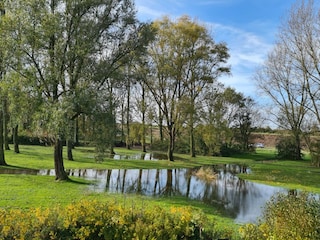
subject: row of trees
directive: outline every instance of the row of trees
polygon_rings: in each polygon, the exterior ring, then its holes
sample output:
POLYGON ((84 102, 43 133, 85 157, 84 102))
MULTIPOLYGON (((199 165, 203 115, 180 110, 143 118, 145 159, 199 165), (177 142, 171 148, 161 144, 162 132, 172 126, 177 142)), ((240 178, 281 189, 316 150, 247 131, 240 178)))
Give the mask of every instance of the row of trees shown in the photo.
MULTIPOLYGON (((62 158, 62 141, 65 140, 70 143, 75 120, 82 114, 93 116, 97 119, 103 115, 110 102, 103 93, 109 84, 115 84, 120 78, 117 70, 125 65, 127 61, 133 57, 135 52, 142 52, 148 41, 149 26, 138 22, 135 17, 135 9, 131 1, 112 1, 97 0, 75 1, 47 0, 38 1, 32 0, 18 1, 2 1, 1 34, 1 50, 2 94, 3 98, 10 97, 10 107, 15 110, 11 117, 11 122, 22 123, 32 123, 32 131, 45 136, 54 143, 54 162, 57 179, 62 180, 67 179, 62 158)), ((1 163, 5 164, 3 156, 1 163)))
MULTIPOLYGON (((129 0, 40 0, 1 1, 1 14, 0 29, 1 43, 0 47, 1 93, 3 109, 0 119, 8 121, 6 116, 10 115, 10 125, 17 133, 19 125, 37 135, 46 138, 54 147, 54 162, 57 181, 68 179, 63 162, 63 141, 67 142, 68 159, 72 160, 72 147, 80 134, 88 140, 94 142, 98 151, 103 153, 108 147, 112 153, 115 140, 119 135, 118 129, 121 125, 121 136, 126 138, 126 144, 130 147, 132 122, 138 120, 142 127, 141 139, 144 152, 146 147, 147 124, 158 125, 161 141, 168 140, 168 159, 172 162, 177 137, 189 135, 191 156, 196 157, 196 133, 206 148, 206 153, 212 154, 217 151, 215 147, 224 144, 233 144, 236 137, 243 149, 247 149, 253 116, 253 100, 219 84, 216 80, 223 74, 229 74, 230 68, 226 64, 229 56, 226 43, 215 43, 206 27, 186 16, 173 21, 167 17, 151 23, 141 23, 136 19, 134 4, 129 0)), ((7 138, 0 138, 0 164, 6 165, 2 140, 7 138)), ((0 123, 0 135, 7 135, 7 124, 0 123)))
POLYGON ((292 142, 287 147, 291 146, 295 159, 301 159, 301 142, 304 137, 318 166, 320 161, 317 157, 320 150, 316 141, 310 141, 310 135, 316 135, 319 130, 320 122, 320 96, 319 98, 320 85, 320 8, 311 0, 307 1, 299 0, 292 8, 279 30, 277 41, 265 62, 258 71, 255 77, 258 84, 259 89, 271 99, 273 106, 271 115, 280 128, 286 129, 290 131, 291 135, 289 142, 292 142))

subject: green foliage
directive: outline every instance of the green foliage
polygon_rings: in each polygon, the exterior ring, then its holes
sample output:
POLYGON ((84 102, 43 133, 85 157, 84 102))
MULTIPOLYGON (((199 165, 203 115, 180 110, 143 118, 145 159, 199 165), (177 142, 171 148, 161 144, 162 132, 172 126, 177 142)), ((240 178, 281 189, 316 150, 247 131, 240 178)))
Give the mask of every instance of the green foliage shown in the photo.
POLYGON ((131 124, 130 125, 130 137, 129 135, 130 140, 132 140, 134 144, 136 144, 140 145, 143 137, 143 128, 142 124, 138 123, 133 123, 131 124))
POLYGON ((165 140, 163 141, 156 139, 158 140, 153 140, 152 145, 151 143, 150 149, 154 151, 166 151, 168 147, 168 141, 165 140))
POLYGON ((297 194, 294 192, 287 194, 279 194, 274 196, 266 205, 263 217, 257 225, 253 224, 248 224, 241 228, 240 231, 243 239, 248 240, 279 239, 283 240, 300 239, 320 239, 320 201, 313 196, 310 196, 306 193, 297 194))
POLYGON ((91 133, 90 139, 94 144, 96 153, 95 158, 97 162, 100 162, 104 160, 104 156, 108 149, 112 149, 110 148, 113 147, 117 128, 115 122, 113 113, 110 111, 104 111, 99 110, 92 116, 93 128, 92 135, 91 133))
POLYGON ((276 149, 277 149, 278 153, 277 155, 279 159, 285 159, 300 160, 302 156, 301 157, 300 148, 301 147, 297 146, 297 145, 292 137, 283 137, 279 139, 276 145, 276 149))
POLYGON ((241 153, 241 146, 239 145, 234 145, 230 146, 227 144, 222 144, 220 148, 220 155, 224 157, 229 157, 235 154, 237 154, 241 153))
POLYGON ((312 165, 319 167, 320 167, 320 142, 316 141, 310 143, 310 151, 312 163, 312 165))
POLYGON ((201 136, 197 136, 196 141, 196 149, 198 153, 205 156, 208 155, 209 151, 209 149, 204 140, 201 136))
POLYGON ((190 151, 190 145, 187 137, 186 136, 183 140, 183 138, 179 138, 179 139, 180 140, 176 141, 175 146, 175 152, 182 154, 188 154, 190 151))
POLYGON ((114 239, 199 239, 207 239, 212 237, 207 234, 215 234, 211 231, 206 231, 205 225, 209 226, 209 221, 202 212, 193 209, 189 207, 172 207, 169 211, 160 207, 152 208, 141 208, 134 205, 128 206, 120 205, 115 202, 81 201, 64 207, 59 207, 42 209, 40 208, 25 210, 25 211, 14 209, 0 211, 0 239, 114 239))

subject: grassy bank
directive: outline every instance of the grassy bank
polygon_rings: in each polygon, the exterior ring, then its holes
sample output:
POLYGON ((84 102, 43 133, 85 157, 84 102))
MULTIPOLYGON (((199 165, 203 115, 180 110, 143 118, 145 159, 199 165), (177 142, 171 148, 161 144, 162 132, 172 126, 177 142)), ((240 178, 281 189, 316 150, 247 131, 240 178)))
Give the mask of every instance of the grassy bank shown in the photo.
MULTIPOLYGON (((307 158, 301 161, 277 160, 275 157, 275 153, 274 149, 257 149, 256 153, 249 154, 232 157, 209 157, 199 156, 192 158, 186 155, 179 154, 175 155, 178 160, 171 162, 166 160, 156 161, 126 160, 120 160, 106 159, 100 163, 96 163, 94 157, 94 151, 92 148, 80 147, 73 151, 75 161, 71 161, 65 160, 65 169, 84 169, 88 168, 99 169, 146 169, 185 168, 189 168, 198 166, 218 164, 238 164, 248 166, 251 170, 251 174, 244 174, 240 175, 242 178, 271 185, 280 186, 292 189, 299 189, 313 192, 320 193, 320 181, 319 183, 320 168, 313 167, 310 163, 310 159, 307 158)), ((7 166, 0 168, 17 169, 53 169, 53 150, 51 147, 33 146, 21 146, 21 154, 16 154, 12 151, 5 151, 7 166)), ((26 178, 30 177, 30 179, 25 179, 26 183, 41 185, 41 182, 46 182, 46 185, 53 181, 53 177, 35 176, 25 176, 26 178), (40 179, 38 181, 33 179, 40 179)), ((121 155, 141 153, 139 150, 128 150, 121 148, 117 148, 116 153, 121 155)), ((1 186, 5 187, 15 179, 15 175, 9 175, 6 182, 1 181, 1 186)), ((67 183, 76 186, 84 187, 82 180, 76 179, 72 179, 76 182, 67 183)), ((24 188, 30 188, 27 184, 24 188)), ((4 177, 0 175, 1 180, 4 177)))
MULTIPOLYGON (((117 202, 122 205, 130 206, 153 207, 159 206, 169 210, 172 207, 190 206, 196 209, 199 209, 205 213, 207 217, 215 222, 215 228, 230 232, 237 231, 238 226, 233 221, 222 209, 213 207, 200 202, 191 200, 183 197, 159 197, 155 199, 151 197, 126 194, 95 193, 88 190, 88 185, 93 183, 73 176, 69 182, 55 182, 53 176, 45 176, 21 174, 17 175, 9 174, 0 174, 0 207, 7 209, 15 209, 20 208, 24 209, 40 207, 43 208, 50 208, 56 205, 66 206, 68 204, 82 200, 97 200, 117 202)), ((65 160, 65 169, 117 169, 122 168, 131 169, 142 168, 146 169, 163 168, 182 168, 200 166, 206 164, 212 164, 208 159, 202 158, 200 162, 193 160, 183 159, 172 162, 165 161, 118 160, 108 159, 100 163, 96 163, 94 157, 94 152, 92 148, 76 148, 73 153, 75 161, 71 161, 65 160)), ((6 151, 6 161, 9 166, 0 167, 0 169, 28 169, 32 170, 47 169, 53 169, 53 150, 51 147, 29 146, 20 146, 21 154, 16 154, 11 151, 6 151)), ((139 153, 139 150, 116 149, 117 154, 132 154, 139 153)))
MULTIPOLYGON (((88 190, 88 184, 92 184, 82 179, 71 177, 72 181, 66 182, 55 182, 53 176, 22 175, 0 174, 0 192, 1 190, 0 205, 1 208, 21 208, 25 209, 35 207, 51 207, 55 205, 66 205, 83 199, 90 200, 97 199, 105 201, 115 201, 122 205, 149 206, 160 206, 168 209, 172 206, 178 207, 187 205, 202 210, 209 218, 214 220, 216 227, 225 231, 235 231, 238 227, 228 215, 221 209, 181 197, 168 197, 154 198, 142 196, 104 193, 93 193, 88 190)), ((320 169, 312 167, 309 159, 301 161, 282 161, 276 160, 274 150, 272 149, 258 149, 256 153, 229 158, 217 157, 207 157, 199 156, 195 158, 191 158, 186 155, 176 155, 177 160, 173 162, 169 162, 165 160, 157 161, 125 160, 120 160, 106 159, 100 163, 96 163, 94 157, 94 152, 92 148, 81 147, 74 150, 74 161, 65 160, 65 169, 84 169, 89 168, 98 169, 141 168, 146 169, 163 168, 187 168, 206 165, 221 164, 240 164, 248 166, 251 170, 251 174, 245 174, 239 175, 243 178, 272 185, 296 189, 300 189, 312 192, 320 193, 320 185, 319 180, 320 169)), ((16 154, 11 151, 6 151, 6 161, 8 166, 4 167, 0 167, 0 169, 53 169, 53 150, 51 147, 29 146, 21 146, 21 154, 16 154)), ((130 154, 141 153, 137 150, 129 150, 118 148, 115 153, 122 154, 130 154)))

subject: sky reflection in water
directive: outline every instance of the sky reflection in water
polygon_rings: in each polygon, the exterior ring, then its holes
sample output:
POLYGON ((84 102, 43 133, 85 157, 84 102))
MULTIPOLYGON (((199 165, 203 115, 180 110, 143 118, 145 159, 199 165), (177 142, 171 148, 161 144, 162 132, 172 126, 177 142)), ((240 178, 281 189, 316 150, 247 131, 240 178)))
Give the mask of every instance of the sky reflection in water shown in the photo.
MULTIPOLYGON (((287 191, 286 189, 246 181, 238 178, 235 174, 242 172, 247 173, 251 170, 234 165, 221 165, 217 166, 211 166, 210 169, 216 173, 215 178, 206 179, 196 176, 197 169, 175 169, 171 170, 165 169, 160 170, 154 169, 131 169, 127 170, 123 169, 103 170, 88 169, 76 170, 70 170, 69 176, 82 177, 89 180, 95 180, 95 184, 90 186, 91 191, 102 192, 106 191, 114 193, 131 193, 157 197, 162 196, 184 196, 190 199, 202 201, 208 204, 223 207, 238 223, 255 222, 261 214, 263 206, 275 193, 287 191)), ((38 173, 44 175, 54 175, 54 170, 43 170, 38 173)))

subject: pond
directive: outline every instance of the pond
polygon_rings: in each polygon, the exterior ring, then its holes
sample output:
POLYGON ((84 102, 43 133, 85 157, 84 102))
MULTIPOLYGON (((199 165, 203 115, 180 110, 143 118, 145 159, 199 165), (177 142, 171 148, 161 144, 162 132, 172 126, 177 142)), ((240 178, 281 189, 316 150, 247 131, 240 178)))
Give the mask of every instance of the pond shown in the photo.
POLYGON ((137 154, 127 154, 129 155, 121 154, 116 154, 109 156, 112 158, 116 160, 160 160, 167 159, 167 155, 166 154, 156 153, 139 153, 137 154))
MULTIPOLYGON (((288 191, 287 189, 255 183, 238 178, 235 174, 240 173, 250 173, 250 169, 234 165, 219 165, 192 169, 127 169, 100 170, 92 169, 71 169, 68 175, 83 178, 90 180, 94 180, 95 184, 89 186, 90 190, 97 192, 105 192, 128 194, 138 194, 155 197, 168 196, 183 196, 193 200, 198 200, 208 204, 220 207, 225 211, 239 223, 256 222, 262 211, 262 208, 274 193, 288 191)), ((43 175, 54 175, 54 170, 42 170, 37 173, 43 175)))

